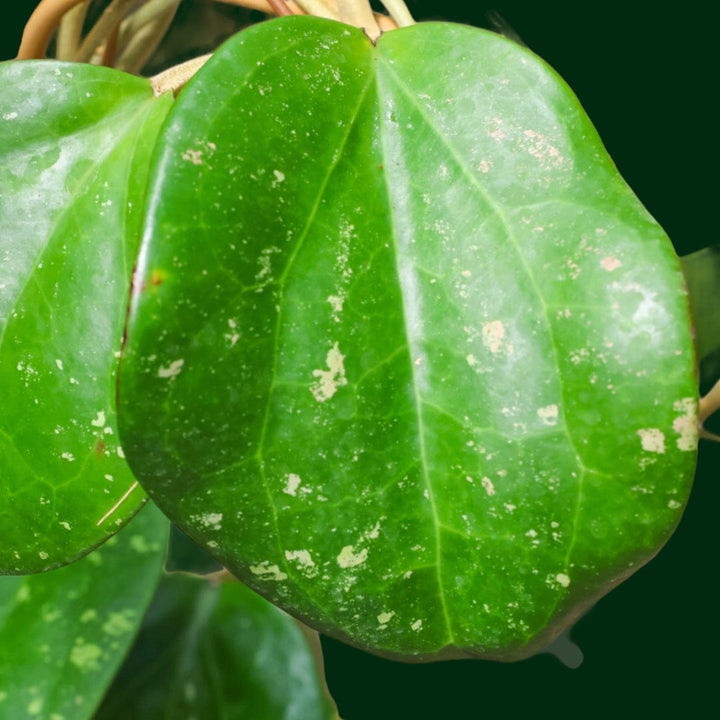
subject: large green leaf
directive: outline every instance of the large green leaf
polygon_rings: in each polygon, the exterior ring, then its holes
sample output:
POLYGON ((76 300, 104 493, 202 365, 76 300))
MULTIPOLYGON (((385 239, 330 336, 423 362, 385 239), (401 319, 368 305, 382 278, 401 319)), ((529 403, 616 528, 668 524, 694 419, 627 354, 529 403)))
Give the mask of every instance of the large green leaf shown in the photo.
POLYGON ((114 375, 121 342, 130 278, 140 232, 141 210, 153 142, 171 103, 171 97, 155 98, 148 81, 100 67, 45 61, 4 63, 0 68, 2 107, 0 114, 0 216, 3 228, 0 248, 0 456, 0 572, 23 573, 48 569, 72 560, 104 540, 136 512, 145 498, 126 465, 116 430, 114 375))
POLYGON ((225 45, 182 93, 160 141, 120 375, 120 429, 131 467, 167 514, 244 581, 318 629, 380 654, 418 660, 468 655, 505 659, 523 658, 547 644, 586 607, 653 556, 676 526, 690 490, 696 452, 696 383, 687 301, 677 258, 667 238, 622 180, 570 89, 534 54, 495 34, 462 26, 426 24, 384 34, 375 47, 359 31, 318 19, 288 18, 253 27, 225 45))
POLYGON ((148 612, 137 641, 98 712, 95 720, 111 720, 130 717, 151 720, 170 718, 222 718, 226 720, 327 720, 338 717, 320 677, 312 647, 296 622, 238 582, 219 582, 212 575, 209 579, 174 573, 164 579, 148 612))
POLYGON ((21 577, 0 577, 0 720, 35 718, 78 720, 91 717, 130 646, 153 595, 163 570, 169 523, 156 507, 149 506, 122 532, 111 538, 103 546, 74 564, 50 572, 21 577))

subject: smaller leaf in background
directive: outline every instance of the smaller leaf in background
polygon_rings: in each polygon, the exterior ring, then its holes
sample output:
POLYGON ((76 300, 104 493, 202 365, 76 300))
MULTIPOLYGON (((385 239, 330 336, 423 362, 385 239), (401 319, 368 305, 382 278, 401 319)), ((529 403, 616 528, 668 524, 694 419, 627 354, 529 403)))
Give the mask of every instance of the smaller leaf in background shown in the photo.
POLYGON ((202 575, 217 572, 223 569, 222 565, 215 560, 204 550, 175 525, 171 523, 170 537, 165 568, 166 572, 180 571, 202 575))
POLYGON ((104 541, 138 510, 145 496, 127 467, 116 430, 114 377, 122 336, 131 272, 135 258, 149 159, 158 132, 172 101, 171 96, 155 97, 148 81, 103 67, 48 61, 26 61, 0 64, 2 99, 0 115, 0 212, 3 228, 0 244, 0 445, 0 573, 22 574, 46 570, 68 563, 104 541))
POLYGON ((698 361, 720 352, 720 245, 705 248, 680 258, 683 272, 688 288, 698 361))
POLYGON ((99 549, 73 564, 50 572, 22 577, 0 577, 0 720, 18 720, 22 718, 51 718, 55 720, 82 720, 90 718, 128 649, 151 600, 162 572, 166 549, 169 523, 155 505, 150 505, 122 532, 112 537, 99 549))
POLYGON ((182 718, 276 720, 330 720, 338 717, 321 679, 314 650, 303 632, 294 620, 238 582, 216 582, 218 576, 209 579, 183 574, 172 574, 165 577, 147 614, 136 643, 97 713, 95 720, 182 718))

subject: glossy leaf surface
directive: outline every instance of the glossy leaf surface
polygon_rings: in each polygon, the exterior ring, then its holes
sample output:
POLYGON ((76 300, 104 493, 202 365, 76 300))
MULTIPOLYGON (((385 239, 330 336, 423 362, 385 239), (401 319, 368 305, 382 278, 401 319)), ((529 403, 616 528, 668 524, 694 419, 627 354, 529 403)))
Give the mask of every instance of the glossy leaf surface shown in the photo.
POLYGON ((140 625, 163 570, 169 523, 157 508, 150 504, 122 532, 111 538, 100 548, 73 564, 46 573, 0 578, 0 719, 5 720, 24 718, 64 718, 75 720, 90 718, 112 680, 140 625))
POLYGON ((95 720, 111 720, 122 717, 134 717, 152 720, 167 718, 223 718, 227 720, 329 720, 337 717, 333 704, 325 694, 312 649, 296 622, 243 585, 233 581, 220 584, 196 576, 175 574, 165 577, 148 612, 136 644, 99 710, 95 720))
POLYGON ((226 44, 185 89, 169 118, 157 156, 120 380, 120 427, 130 464, 168 516, 251 586, 322 631, 378 653, 417 660, 468 655, 512 660, 536 652, 590 604, 651 557, 674 529, 690 490, 696 449, 696 385, 687 301, 677 258, 666 236, 621 179, 575 97, 555 73, 528 51, 489 32, 446 24, 425 24, 384 34, 374 48, 359 31, 316 19, 290 18, 253 27, 226 44))
POLYGON ((2 107, 0 114, 0 213, 3 228, 0 243, 0 508, 0 572, 25 573, 48 569, 69 562, 103 541, 137 511, 144 498, 124 460, 116 429, 114 376, 122 337, 130 279, 140 233, 141 209, 151 149, 172 99, 154 97, 148 81, 104 68, 48 61, 4 63, 0 68, 2 107))

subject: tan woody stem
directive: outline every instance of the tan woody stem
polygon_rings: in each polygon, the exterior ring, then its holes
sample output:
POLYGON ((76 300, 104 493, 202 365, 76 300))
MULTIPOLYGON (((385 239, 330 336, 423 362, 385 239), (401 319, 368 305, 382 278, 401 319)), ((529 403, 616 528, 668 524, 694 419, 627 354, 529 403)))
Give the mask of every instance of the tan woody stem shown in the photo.
POLYGON ((44 58, 50 40, 64 15, 74 7, 86 0, 41 0, 25 26, 20 46, 17 55, 17 59, 44 58))
POLYGON ((112 0, 99 19, 85 38, 73 59, 78 62, 89 62, 97 49, 108 39, 128 13, 135 0, 112 0))
POLYGON ((55 55, 57 59, 64 60, 70 60, 75 56, 81 40, 83 27, 88 9, 90 5, 90 0, 84 0, 65 13, 59 25, 56 41, 56 48, 55 55))

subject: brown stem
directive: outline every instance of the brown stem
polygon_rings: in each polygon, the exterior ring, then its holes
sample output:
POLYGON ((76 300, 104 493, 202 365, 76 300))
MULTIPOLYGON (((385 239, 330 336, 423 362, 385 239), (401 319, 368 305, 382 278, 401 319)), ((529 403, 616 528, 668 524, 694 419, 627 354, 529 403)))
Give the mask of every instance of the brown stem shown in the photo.
POLYGON ((228 570, 224 569, 215 572, 204 574, 201 577, 212 585, 218 587, 228 582, 240 582, 228 570))
POLYGON ((114 67, 118 46, 118 41, 120 28, 118 24, 109 35, 103 48, 101 57, 100 64, 107 67, 114 67))
POLYGON ((327 685, 323 652, 319 634, 313 629, 299 620, 294 618, 295 623, 302 633, 315 661, 315 666, 318 679, 327 698, 335 708, 335 713, 334 718, 340 720, 334 700, 327 685))
POLYGON ((373 43, 375 43, 381 34, 381 32, 374 15, 370 7, 368 0, 347 0, 338 4, 340 19, 341 21, 356 27, 362 28, 373 43))
POLYGON ((152 77, 150 80, 155 94, 158 95, 171 91, 176 94, 202 66, 212 55, 208 54, 194 58, 178 65, 172 67, 152 77))
POLYGON ((709 417, 720 409, 720 380, 718 380, 708 393, 700 399, 698 413, 698 419, 701 424, 709 417))
POLYGON ((125 20, 120 27, 120 42, 121 50, 115 65, 117 69, 137 75, 148 61, 166 35, 176 12, 181 0, 174 0, 166 2, 156 2, 150 0, 125 20))
MULTIPOLYGON (((340 20, 340 12, 338 8, 338 4, 336 0, 296 0, 306 14, 322 18, 340 20)), ((343 0, 344 3, 349 0, 343 0)))
POLYGON ((398 27, 405 27, 414 24, 414 20, 405 4, 404 0, 380 0, 386 9, 395 22, 398 27))
POLYGON ((387 15, 380 13, 374 13, 375 19, 381 32, 386 32, 397 29, 398 25, 393 18, 387 15))
POLYGON ((44 57, 49 43, 64 14, 85 0, 41 0, 29 19, 25 26, 17 56, 19 60, 44 57))
MULTIPOLYGON (((269 0, 216 0, 214 1, 254 10, 256 10, 270 14, 275 14, 269 0)), ((294 0, 283 0, 283 3, 289 6, 293 14, 301 14, 303 12, 294 0)))
POLYGON ((83 27, 88 9, 90 4, 90 0, 85 0, 75 6, 64 14, 59 24, 56 37, 55 53, 55 57, 60 60, 71 60, 74 56, 79 46, 83 27))
POLYGON ((268 0, 272 13, 279 17, 286 16, 293 14, 292 10, 284 0, 268 0))
POLYGON ((109 36, 120 23, 126 14, 130 6, 136 0, 113 0, 105 9, 99 19, 84 39, 78 51, 73 59, 78 62, 89 62, 97 48, 106 41, 109 36))

